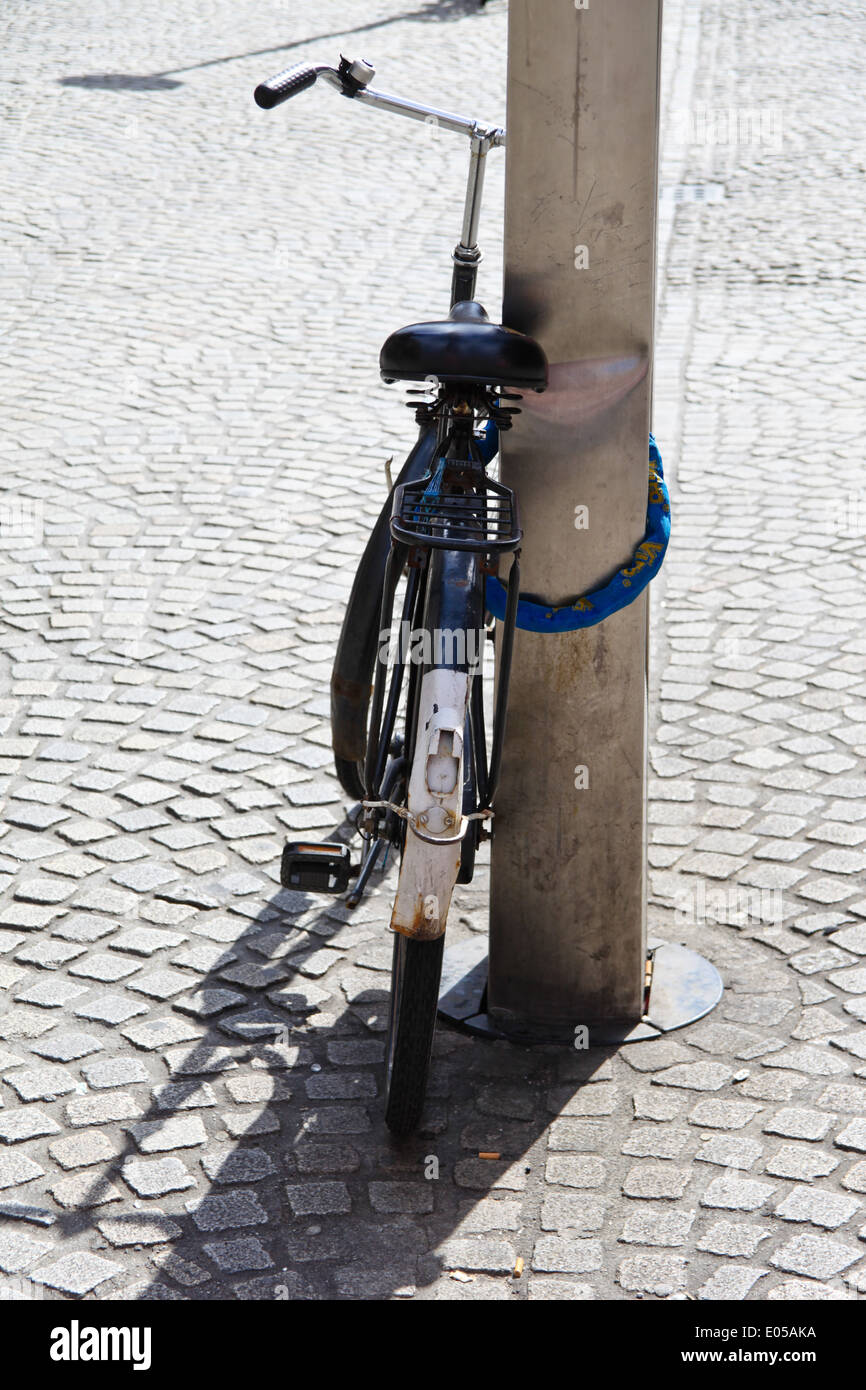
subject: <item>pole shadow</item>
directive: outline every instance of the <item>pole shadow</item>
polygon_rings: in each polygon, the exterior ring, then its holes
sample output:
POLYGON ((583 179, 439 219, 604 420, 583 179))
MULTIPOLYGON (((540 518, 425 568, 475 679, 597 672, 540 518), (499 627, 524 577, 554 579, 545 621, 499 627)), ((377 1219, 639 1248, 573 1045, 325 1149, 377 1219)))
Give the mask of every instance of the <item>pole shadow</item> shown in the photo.
POLYGON ((316 43, 367 33, 406 21, 437 22, 461 19, 472 13, 482 11, 488 0, 424 0, 420 7, 343 30, 311 36, 307 38, 244 53, 228 55, 194 64, 149 74, 121 74, 115 73, 87 74, 65 77, 57 81, 60 86, 111 91, 152 91, 169 90, 182 86, 179 75, 218 66, 253 57, 264 57, 284 53, 316 43))

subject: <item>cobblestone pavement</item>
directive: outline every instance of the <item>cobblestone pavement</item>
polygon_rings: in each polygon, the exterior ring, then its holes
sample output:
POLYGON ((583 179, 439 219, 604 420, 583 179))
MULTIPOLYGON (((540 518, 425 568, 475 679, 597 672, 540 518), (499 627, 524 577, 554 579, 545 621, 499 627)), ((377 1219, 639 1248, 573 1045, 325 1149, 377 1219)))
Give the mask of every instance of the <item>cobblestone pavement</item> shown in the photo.
MULTIPOLYGON (((331 771, 327 721, 329 663, 356 556, 385 496, 383 462, 412 436, 400 395, 377 382, 376 351, 388 331, 445 305, 464 177, 462 144, 349 108, 317 90, 270 118, 251 106, 254 82, 298 55, 368 54, 386 86, 494 119, 503 116, 506 11, 496 0, 479 15, 470 0, 319 0, 313 13, 270 0, 6 3, 3 25, 12 83, 2 172, 4 428, 2 790, 7 808, 0 852, 0 1293, 54 1298, 843 1299, 866 1290, 866 896, 866 700, 864 619, 862 147, 855 104, 864 53, 855 5, 667 3, 656 430, 673 484, 676 535, 654 602, 650 921, 656 935, 696 946, 719 965, 728 986, 720 1009, 684 1034, 605 1055, 494 1046, 440 1030, 425 1130, 396 1147, 380 1120, 390 878, 356 913, 279 890, 278 857, 283 834, 341 826, 348 809, 331 771)), ((493 163, 480 295, 496 308, 499 166, 493 163)), ((453 939, 484 928, 484 870, 453 910, 453 939)))

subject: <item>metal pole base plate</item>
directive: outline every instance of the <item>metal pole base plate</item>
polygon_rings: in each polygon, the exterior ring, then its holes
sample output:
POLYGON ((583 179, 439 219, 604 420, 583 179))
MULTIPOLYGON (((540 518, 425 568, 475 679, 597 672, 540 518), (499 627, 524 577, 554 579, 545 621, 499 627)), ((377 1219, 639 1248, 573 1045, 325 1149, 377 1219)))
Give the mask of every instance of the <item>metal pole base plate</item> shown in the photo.
MULTIPOLYGON (((697 953, 679 944, 652 941, 648 947, 654 964, 647 1011, 641 1019, 606 1019, 586 1022, 589 1047, 616 1045, 655 1038, 691 1023, 706 1015, 722 999, 723 985, 719 973, 711 963, 697 953)), ((487 936, 469 938, 445 952, 439 1001, 439 1018, 477 1036, 526 1044, 554 1043, 575 1046, 575 1029, 570 1024, 529 1026, 517 1019, 507 1025, 490 1019, 486 1010, 487 966, 487 936)))

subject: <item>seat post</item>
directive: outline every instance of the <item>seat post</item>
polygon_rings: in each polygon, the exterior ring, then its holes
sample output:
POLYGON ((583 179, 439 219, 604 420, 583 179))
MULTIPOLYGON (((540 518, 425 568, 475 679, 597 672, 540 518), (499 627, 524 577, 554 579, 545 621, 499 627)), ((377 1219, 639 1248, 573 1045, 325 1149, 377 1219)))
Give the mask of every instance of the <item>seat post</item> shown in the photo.
POLYGON ((451 305, 474 298, 478 267, 482 257, 477 238, 487 153, 494 142, 490 134, 475 133, 471 138, 470 164, 461 237, 453 253, 454 268, 452 278, 451 305))

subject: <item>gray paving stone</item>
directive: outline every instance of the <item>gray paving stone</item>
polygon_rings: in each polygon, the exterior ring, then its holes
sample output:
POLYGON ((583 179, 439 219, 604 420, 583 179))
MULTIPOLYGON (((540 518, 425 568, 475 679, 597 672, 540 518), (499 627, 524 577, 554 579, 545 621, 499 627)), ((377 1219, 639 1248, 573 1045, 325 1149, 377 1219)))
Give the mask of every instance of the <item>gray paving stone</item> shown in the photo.
POLYGON ((63 1067, 48 1064, 32 1068, 17 1069, 5 1078, 21 1100, 26 1102, 36 1100, 49 1101, 75 1090, 77 1084, 75 1078, 63 1067))
POLYGON ((162 1196, 169 1192, 184 1190, 196 1186, 196 1180, 180 1159, 171 1157, 151 1160, 129 1158, 122 1165, 122 1175, 127 1184, 140 1197, 162 1196))
POLYGON ((746 1170, 751 1169, 763 1152, 763 1146, 755 1139, 725 1134, 708 1137, 695 1154, 695 1161, 716 1164, 726 1167, 746 1170))
POLYGON ((157 1120, 147 1120, 130 1124, 126 1127, 133 1138, 140 1152, 146 1154, 170 1151, 176 1149, 193 1147, 207 1142, 207 1133, 201 1118, 197 1115, 191 1114, 157 1120))
POLYGON ((603 1158, 592 1156, 575 1156, 563 1154, 551 1154, 548 1158, 545 1171, 547 1181, 573 1187, 598 1189, 603 1187, 607 1180, 607 1166, 603 1158))
POLYGON ((140 968, 140 961, 133 962, 119 956, 112 956, 106 953, 96 953, 75 962, 69 969, 69 973, 75 976, 97 981, 108 984, 127 978, 140 968))
POLYGON ((170 998, 188 988, 188 978, 180 972, 166 968, 161 970, 156 970, 137 975, 129 984, 129 988, 150 998, 163 1001, 170 998))
POLYGON ((138 1082, 146 1082, 149 1078, 147 1069, 142 1061, 134 1057, 125 1057, 121 1057, 101 1059, 87 1063, 80 1069, 89 1087, 99 1090, 122 1086, 138 1082))
POLYGON ((369 1073, 323 1072, 305 1079, 305 1089, 309 1098, 314 1100, 329 1099, 370 1099, 377 1095, 376 1077, 369 1073))
POLYGON ((683 1098, 674 1093, 661 1090, 657 1092, 649 1091, 638 1092, 632 1096, 632 1100, 635 1119, 660 1122, 678 1117, 683 1105, 683 1098))
POLYGON ((866 1088, 857 1084, 849 1085, 842 1083, 832 1083, 824 1089, 818 1098, 816 1104, 830 1111, 862 1115, 866 1116, 866 1088))
POLYGON ((817 1177, 826 1176, 838 1167, 839 1160, 812 1147, 797 1145, 784 1145, 774 1154, 766 1159, 765 1171, 773 1176, 791 1178, 808 1182, 817 1177))
POLYGON ((98 1172, 77 1174, 57 1180, 48 1190, 60 1206, 70 1209, 88 1209, 116 1201, 122 1200, 122 1192, 105 1175, 98 1172))
POLYGON ((168 1083, 154 1088, 152 1093, 154 1104, 158 1110, 169 1111, 214 1107, 217 1103, 217 1098, 211 1086, 205 1082, 187 1081, 189 1082, 168 1083))
POLYGON ((696 1215, 695 1211, 665 1211, 647 1207, 629 1211, 619 1239, 621 1242, 666 1247, 681 1247, 685 1244, 696 1215))
POLYGON ((9 1274, 19 1273, 30 1268, 38 1260, 53 1249, 53 1242, 37 1239, 18 1231, 1 1231, 0 1236, 0 1271, 9 1274))
POLYGON ((266 1249, 256 1237, 245 1237, 227 1241, 205 1242, 204 1251, 222 1272, 232 1273, 250 1270, 273 1268, 274 1263, 266 1249))
POLYGON ((65 1170, 106 1162, 120 1155, 124 1149, 122 1145, 100 1131, 87 1131, 55 1140, 49 1144, 49 1155, 65 1170))
POLYGON ((610 1126, 605 1120, 564 1117, 554 1120, 548 1131, 549 1150, 554 1151, 598 1153, 610 1148, 612 1141, 610 1126))
POLYGON ((220 1120, 232 1138, 250 1137, 280 1132, 280 1119, 268 1110, 257 1112, 249 1110, 221 1111, 220 1120))
POLYGON ((210 1281, 211 1274, 193 1262, 186 1260, 179 1256, 171 1249, 155 1251, 150 1257, 151 1263, 159 1270, 165 1273, 176 1282, 185 1287, 194 1287, 210 1281))
POLYGON ((680 1063, 652 1076, 652 1085, 669 1086, 698 1091, 717 1091, 729 1081, 733 1074, 730 1068, 721 1063, 713 1062, 680 1063))
POLYGON ((172 958, 171 965, 192 970, 202 974, 209 974, 221 967, 227 966, 237 959, 237 953, 229 949, 213 944, 201 944, 189 947, 172 958))
POLYGON ((21 1142, 29 1139, 61 1133, 61 1127, 49 1116, 32 1104, 22 1109, 11 1111, 0 1116, 0 1142, 5 1144, 21 1142))
POLYGON ((188 938, 183 934, 151 927, 137 927, 122 932, 109 943, 110 949, 148 957, 165 948, 181 945, 188 938))
POLYGON ((694 1136, 687 1131, 658 1125, 649 1126, 633 1126, 626 1142, 622 1147, 622 1152, 630 1156, 640 1157, 673 1158, 679 1156, 684 1147, 692 1144, 694 1136))
POLYGON ((272 1101, 276 1102, 290 1100, 293 1095, 283 1077, 260 1074, 246 1074, 238 1073, 226 1075, 224 1080, 225 1088, 234 1101, 240 1104, 260 1104, 272 1101))
POLYGON ((762 1106, 750 1102, 732 1101, 706 1099, 699 1102, 690 1112, 688 1116, 689 1123, 710 1129, 736 1130, 745 1127, 761 1110, 762 1106))
POLYGON ((768 1229, 747 1224, 721 1221, 713 1224, 704 1234, 697 1243, 697 1250, 732 1257, 750 1257, 754 1255, 762 1241, 768 1239, 771 1233, 768 1229))
POLYGON ((205 1042, 191 1047, 187 1045, 169 1048, 163 1055, 171 1076, 194 1076, 224 1072, 237 1066, 236 1059, 229 1049, 205 1042))
POLYGON ((193 1041, 202 1035, 203 1031, 202 1027, 171 1016, 165 1016, 147 1020, 120 1030, 122 1036, 128 1039, 136 1047, 146 1051, 154 1051, 176 1043, 193 1041))
POLYGON ((123 1092, 111 1092, 105 1095, 77 1097, 67 1102, 64 1113, 66 1122, 76 1127, 93 1124, 101 1124, 136 1117, 143 1113, 142 1102, 131 1094, 123 1092))
POLYGON ((846 1189, 857 1192, 866 1192, 866 1159, 853 1165, 845 1174, 841 1179, 841 1185, 846 1189))
POLYGON ((789 1240, 770 1257, 770 1263, 781 1270, 814 1278, 825 1279, 836 1276, 861 1257, 862 1251, 853 1246, 821 1236, 802 1234, 789 1240))
POLYGON ((857 1118, 851 1120, 835 1138, 834 1144, 837 1148, 866 1153, 866 1118, 857 1118))
POLYGON ((261 1149, 248 1148, 213 1150, 201 1156, 201 1164, 206 1174, 212 1181, 220 1184, 238 1182, 255 1182, 272 1175, 276 1170, 270 1156, 261 1149))
POLYGON ((102 1049, 102 1044, 94 1035, 70 1030, 54 1032, 31 1044, 31 1051, 38 1055, 54 1061, 67 1062, 89 1055, 102 1049))
POLYGON ((237 1190, 229 1194, 206 1195, 196 1200, 187 1201, 185 1205, 198 1229, 208 1233, 263 1223, 267 1221, 267 1214, 261 1205, 255 1192, 251 1190, 237 1190))
POLYGON ((804 1073, 809 1076, 828 1076, 842 1074, 850 1070, 848 1062, 832 1053, 826 1048, 802 1046, 804 1047, 786 1049, 761 1059, 761 1064, 766 1067, 778 1067, 804 1073))
POLYGON ((381 1063, 384 1059, 384 1043, 378 1040, 364 1039, 337 1040, 328 1040, 326 1050, 328 1061, 338 1066, 358 1066, 381 1063))
POLYGON ((549 1301, 592 1301, 596 1298, 595 1290, 589 1284, 560 1279, 535 1277, 529 1279, 528 1294, 530 1301, 538 1300, 549 1301))
POLYGON ((86 948, 52 939, 35 940, 15 952, 15 961, 24 964, 32 964, 41 969, 54 970, 83 954, 86 948))
POLYGON ((81 1296, 123 1272, 123 1267, 117 1263, 86 1251, 67 1253, 53 1263, 32 1274, 34 1281, 66 1293, 81 1296))
POLYGON ((17 1001, 45 1008, 61 1008, 76 998, 87 993, 89 987, 74 984, 62 978, 42 978, 33 982, 31 977, 30 981, 16 991, 14 996, 17 1001))
POLYGON ((748 1212, 757 1210, 765 1204, 777 1189, 773 1186, 756 1180, 742 1177, 738 1174, 721 1176, 711 1182, 700 1199, 701 1206, 713 1209, 735 1210, 748 1212))
POLYGON ((294 1148, 294 1158, 299 1172, 318 1174, 352 1172, 356 1171, 362 1166, 359 1151, 350 1144, 311 1140, 296 1141, 294 1148))
POLYGON ((806 1076, 793 1072, 778 1071, 761 1074, 753 1074, 738 1087, 739 1093, 759 1100, 776 1101, 789 1101, 810 1084, 806 1076))
POLYGON ((860 1209, 861 1204, 857 1199, 808 1187, 794 1187, 781 1203, 777 1205, 774 1212, 785 1220, 809 1222, 814 1225, 833 1230, 846 1223, 860 1209))
POLYGON ((6 1154, 0 1152, 0 1190, 26 1183, 44 1174, 43 1168, 29 1157, 19 1152, 13 1152, 6 1154))
POLYGON ((129 1211, 98 1218, 95 1224, 108 1243, 116 1248, 157 1245, 179 1238, 182 1234, 182 1228, 162 1211, 156 1208, 150 1208, 145 1212, 129 1211))
POLYGON ((805 1108, 784 1108, 766 1122, 763 1127, 764 1133, 781 1135, 791 1138, 819 1141, 826 1137, 834 1118, 821 1112, 805 1108))
POLYGON ((841 1300, 848 1297, 847 1292, 816 1281, 806 1280, 788 1280, 776 1286, 766 1294, 767 1301, 828 1301, 841 1300))
POLYGON ((683 1257, 662 1255, 637 1255, 623 1259, 617 1271, 617 1281, 626 1292, 648 1293, 666 1297, 686 1287, 687 1260, 683 1257))
POLYGON ((623 1180, 622 1191, 628 1197, 649 1199, 678 1198, 682 1196, 692 1177, 692 1171, 687 1168, 679 1168, 667 1163, 646 1163, 632 1168, 623 1180))
POLYGON ((113 1026, 126 1021, 131 1018, 147 1013, 147 1006, 119 994, 106 994, 85 1002, 73 1011, 76 1016, 113 1026))
POLYGON ((368 1188, 370 1203, 375 1212, 387 1215, 396 1213, 419 1214, 432 1212, 434 1208, 434 1182, 371 1182, 368 1188))
POLYGON ((758 1267, 727 1264, 717 1268, 707 1281, 697 1289, 697 1299, 707 1301, 744 1300, 758 1280, 766 1276, 767 1271, 758 1267))
POLYGON ((347 1213, 351 1211, 351 1198, 345 1183, 336 1181, 298 1184, 287 1184, 286 1192, 293 1214, 297 1217, 302 1216, 347 1213))

